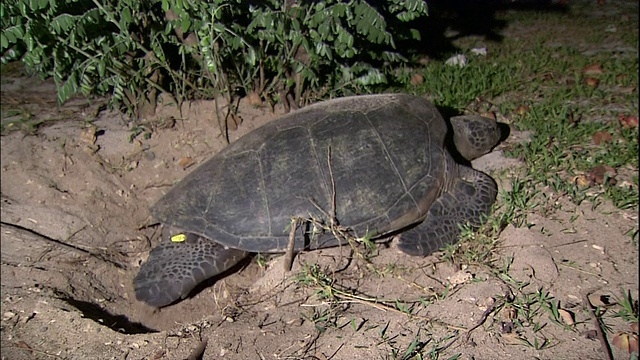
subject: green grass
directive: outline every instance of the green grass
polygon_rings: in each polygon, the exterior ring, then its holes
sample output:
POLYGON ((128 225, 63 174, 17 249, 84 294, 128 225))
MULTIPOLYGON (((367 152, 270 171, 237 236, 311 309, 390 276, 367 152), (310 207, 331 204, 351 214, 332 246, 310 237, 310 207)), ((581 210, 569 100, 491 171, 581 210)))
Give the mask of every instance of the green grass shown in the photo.
POLYGON ((0 134, 5 134, 9 131, 14 130, 21 130, 28 134, 34 134, 37 129, 44 121, 36 118, 34 116, 31 112, 25 109, 15 108, 7 108, 3 105, 0 117, 0 134))
POLYGON ((613 316, 621 318, 625 321, 631 323, 638 323, 640 314, 640 308, 639 303, 637 299, 633 299, 632 295, 630 291, 621 290, 621 296, 615 300, 620 305, 620 309, 614 312, 613 316))

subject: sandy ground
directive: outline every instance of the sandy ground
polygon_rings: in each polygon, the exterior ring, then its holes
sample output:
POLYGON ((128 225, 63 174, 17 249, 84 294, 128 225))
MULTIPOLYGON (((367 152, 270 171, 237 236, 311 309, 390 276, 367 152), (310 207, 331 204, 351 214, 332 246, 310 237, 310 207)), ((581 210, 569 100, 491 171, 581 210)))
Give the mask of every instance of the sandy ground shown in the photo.
MULTIPOLYGON (((494 257, 499 262, 511 263, 507 272, 514 280, 527 283, 515 297, 546 295, 574 316, 575 324, 555 323, 543 309, 532 319, 514 319, 509 307, 500 307, 501 298, 510 297, 514 289, 484 266, 463 268, 443 260, 443 252, 422 259, 399 253, 393 241, 378 247, 371 263, 349 258, 349 249, 339 248, 299 254, 290 273, 283 273, 281 257, 263 264, 254 258, 199 288, 189 299, 156 311, 135 300, 131 283, 141 262, 158 241, 159 227, 150 217, 148 207, 179 180, 226 145, 220 135, 213 102, 201 101, 185 105, 181 116, 171 104, 162 104, 156 120, 144 125, 153 131, 148 139, 142 134, 130 142, 131 129, 118 113, 98 110, 100 103, 77 99, 57 109, 53 84, 30 79, 2 77, 2 102, 19 104, 49 124, 33 132, 13 131, 1 137, 1 359, 184 359, 206 343, 203 359, 404 359, 419 351, 426 357, 445 359, 460 353, 460 359, 605 359, 601 344, 585 331, 595 329, 584 296, 593 292, 591 300, 619 298, 621 289, 630 289, 636 300, 638 295, 638 252, 628 232, 639 226, 636 212, 618 210, 605 201, 596 207, 586 202, 578 206, 560 198, 543 212, 530 214, 527 226, 503 229, 494 257), (309 287, 294 278, 314 265, 329 277, 333 288, 360 295, 356 297, 338 294, 331 303, 314 294, 324 283, 309 287), (526 345, 521 339, 549 341, 546 347, 526 345), (524 323, 524 330, 511 330, 516 322, 524 323), (412 308, 412 316, 398 309, 412 308)), ((243 122, 231 135, 232 141, 283 113, 242 103, 239 114, 243 122)), ((501 156, 499 149, 474 163, 478 168, 504 177, 496 177, 502 189, 508 188, 507 174, 517 169, 518 162, 501 156)), ((606 318, 613 332, 628 330, 628 324, 617 318, 606 318)), ((614 348, 616 359, 628 358, 629 354, 614 348)))
MULTIPOLYGON (((587 290, 617 296, 622 288, 637 291, 639 258, 627 232, 638 224, 636 214, 620 211, 605 203, 597 207, 559 203, 548 216, 529 215, 529 227, 507 227, 500 236, 498 259, 513 259, 509 273, 516 280, 530 282, 524 292, 546 291, 576 316, 577 324, 566 329, 541 316, 545 327, 538 333, 555 345, 540 352, 501 332, 499 324, 509 318, 502 312, 495 313, 466 339, 465 331, 479 322, 485 310, 508 292, 509 287, 482 267, 462 269, 442 260, 440 253, 422 259, 403 255, 391 244, 380 246, 372 262, 374 270, 362 260, 349 261, 347 249, 330 249, 298 255, 292 273, 284 274, 279 257, 261 268, 254 258, 226 276, 214 279, 186 300, 156 312, 135 300, 131 283, 139 265, 158 238, 158 229, 146 209, 170 187, 225 145, 219 134, 212 102, 194 102, 182 113, 189 121, 176 120, 174 126, 157 127, 149 139, 140 136, 130 143, 130 131, 116 113, 102 112, 94 123, 80 121, 83 114, 91 114, 99 104, 72 104, 59 109, 32 101, 33 89, 43 90, 37 99, 54 99, 49 84, 37 84, 34 80, 14 79, 17 85, 2 94, 26 103, 31 101, 36 115, 55 120, 30 135, 17 131, 2 137, 2 357, 8 359, 58 358, 69 359, 185 359, 205 337, 208 341, 204 358, 329 359, 401 358, 414 341, 422 348, 441 352, 441 356, 460 354, 465 358, 603 358, 600 343, 579 333, 593 328, 582 297, 587 290), (337 289, 356 289, 364 300, 348 299, 330 305, 313 294, 318 287, 306 287, 290 278, 303 271, 305 264, 315 264, 332 278, 337 289), (365 299, 372 298, 397 300, 420 309, 411 316, 365 299), (433 302, 424 307, 420 299, 433 302)), ((242 125, 231 134, 233 140, 277 116, 264 107, 241 106, 242 125)), ((481 169, 516 168, 518 163, 493 152, 474 164, 481 169)), ((170 104, 160 111, 158 125, 180 116, 170 104)))

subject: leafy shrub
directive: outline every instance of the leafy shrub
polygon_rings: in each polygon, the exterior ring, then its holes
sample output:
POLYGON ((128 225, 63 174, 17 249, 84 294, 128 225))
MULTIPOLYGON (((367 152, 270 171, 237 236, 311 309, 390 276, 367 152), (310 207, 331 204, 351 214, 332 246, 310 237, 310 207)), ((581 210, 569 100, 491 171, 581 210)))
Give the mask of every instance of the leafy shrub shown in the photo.
POLYGON ((352 1, 232 0, 131 0, 115 1, 93 0, 5 0, 0 6, 1 35, 0 50, 3 62, 20 59, 29 70, 54 78, 58 89, 58 100, 63 102, 77 93, 98 95, 111 94, 112 105, 124 106, 136 114, 145 105, 154 106, 158 92, 172 94, 178 103, 188 98, 212 98, 218 95, 225 95, 231 104, 234 97, 254 93, 270 102, 281 101, 287 106, 302 106, 312 98, 350 93, 386 83, 392 67, 405 60, 403 54, 395 48, 395 39, 419 39, 420 33, 408 25, 427 14, 426 2, 421 0, 352 1))

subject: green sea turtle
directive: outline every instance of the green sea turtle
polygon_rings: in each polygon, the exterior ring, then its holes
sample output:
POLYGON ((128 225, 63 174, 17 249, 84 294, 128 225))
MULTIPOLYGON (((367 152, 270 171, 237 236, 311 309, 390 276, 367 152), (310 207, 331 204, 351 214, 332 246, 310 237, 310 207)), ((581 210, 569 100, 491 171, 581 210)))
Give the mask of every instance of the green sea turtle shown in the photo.
MULTIPOLYGON (((460 224, 467 223, 478 227, 482 216, 488 213, 496 198, 497 186, 491 177, 470 167, 468 161, 489 152, 500 141, 500 129, 495 121, 475 115, 459 116, 446 121, 432 104, 420 97, 401 94, 384 94, 346 97, 315 104, 286 115, 247 134, 205 162, 176 185, 151 208, 152 216, 175 231, 171 241, 166 241, 153 249, 134 281, 136 298, 154 307, 165 306, 187 296, 197 284, 230 268, 250 253, 279 253, 287 249, 292 218, 300 217, 331 224, 331 217, 355 236, 373 235, 373 239, 383 239, 399 233, 398 248, 410 255, 427 255, 457 240, 460 224)), ((341 242, 329 231, 319 231, 307 225, 296 231, 295 251, 337 246, 341 242)))

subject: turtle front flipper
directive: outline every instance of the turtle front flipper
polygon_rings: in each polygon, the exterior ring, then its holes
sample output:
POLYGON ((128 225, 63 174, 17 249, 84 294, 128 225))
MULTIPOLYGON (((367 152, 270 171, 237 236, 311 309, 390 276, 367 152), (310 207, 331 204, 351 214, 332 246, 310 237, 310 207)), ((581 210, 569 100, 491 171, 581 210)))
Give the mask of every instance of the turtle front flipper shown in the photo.
POLYGON ((488 215, 497 195, 497 185, 491 177, 481 172, 465 167, 458 167, 459 177, 455 179, 453 186, 433 203, 424 221, 411 229, 401 233, 398 247, 406 254, 426 256, 449 244, 453 244, 457 239, 460 232, 459 226, 468 223, 475 228, 480 227, 483 216, 488 215))
POLYGON ((181 242, 169 242, 163 243, 152 250, 133 282, 136 298, 154 307, 160 307, 168 305, 179 299, 185 298, 200 282, 219 274, 230 268, 249 254, 240 250, 226 248, 214 242, 193 234, 185 234, 186 239, 181 242))

